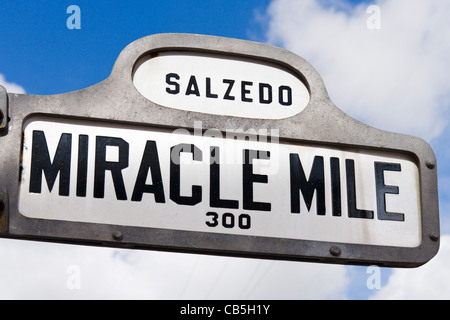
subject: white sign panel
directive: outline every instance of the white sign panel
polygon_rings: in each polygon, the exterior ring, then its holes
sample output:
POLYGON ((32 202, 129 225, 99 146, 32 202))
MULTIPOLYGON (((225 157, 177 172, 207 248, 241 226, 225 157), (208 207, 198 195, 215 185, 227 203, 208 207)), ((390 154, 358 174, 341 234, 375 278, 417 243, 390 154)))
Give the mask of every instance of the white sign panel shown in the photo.
POLYGON ((213 130, 202 130, 170 132, 92 122, 60 120, 32 117, 24 125, 23 159, 19 197, 19 212, 29 218, 227 234, 346 243, 414 248, 421 244, 421 213, 418 166, 405 155, 370 151, 341 150, 333 148, 280 143, 272 130, 265 131, 257 138, 252 136, 242 140, 242 135, 233 132, 223 133, 213 130))
POLYGON ((298 114, 308 105, 310 98, 308 90, 302 81, 290 71, 278 65, 260 60, 222 55, 187 52, 169 52, 159 52, 156 56, 148 56, 138 62, 133 78, 133 82, 138 91, 145 97, 153 102, 163 106, 177 109, 219 115, 259 119, 284 119, 298 114))

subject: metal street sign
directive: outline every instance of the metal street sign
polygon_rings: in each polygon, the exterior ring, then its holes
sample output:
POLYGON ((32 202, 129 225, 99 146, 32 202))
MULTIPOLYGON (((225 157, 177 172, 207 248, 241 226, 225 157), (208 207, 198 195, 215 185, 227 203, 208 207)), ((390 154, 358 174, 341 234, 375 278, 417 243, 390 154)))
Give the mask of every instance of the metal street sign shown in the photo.
POLYGON ((17 95, 0 90, 1 129, 0 196, 0 231, 2 237, 144 249, 346 264, 376 264, 381 266, 416 267, 428 262, 439 250, 439 221, 437 193, 436 160, 430 146, 420 139, 371 128, 347 116, 330 101, 321 78, 307 62, 290 52, 267 45, 245 41, 198 35, 165 34, 147 37, 130 44, 120 55, 109 78, 87 89, 53 96, 17 95))

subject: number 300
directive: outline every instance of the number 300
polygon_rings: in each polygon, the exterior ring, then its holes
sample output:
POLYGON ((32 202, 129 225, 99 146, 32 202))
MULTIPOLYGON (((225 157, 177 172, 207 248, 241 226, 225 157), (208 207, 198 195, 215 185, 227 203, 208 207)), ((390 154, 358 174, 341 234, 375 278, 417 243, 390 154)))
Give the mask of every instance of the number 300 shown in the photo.
MULTIPOLYGON (((231 229, 236 226, 236 220, 235 216, 231 213, 224 213, 221 218, 221 224, 224 228, 231 229)), ((251 228, 251 217, 246 214, 242 214, 238 216, 238 225, 240 229, 247 230, 251 228)), ((219 226, 219 214, 215 212, 209 212, 205 215, 208 217, 211 217, 211 220, 206 222, 206 225, 210 227, 215 227, 219 226)))

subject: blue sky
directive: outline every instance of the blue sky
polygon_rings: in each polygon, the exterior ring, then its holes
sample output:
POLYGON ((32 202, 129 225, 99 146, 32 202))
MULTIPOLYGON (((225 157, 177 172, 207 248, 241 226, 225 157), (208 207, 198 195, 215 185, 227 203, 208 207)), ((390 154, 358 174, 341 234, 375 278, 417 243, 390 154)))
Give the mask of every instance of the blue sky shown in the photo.
POLYGON ((30 2, 3 1, 0 16, 1 35, 0 40, 1 52, 0 70, 7 75, 10 81, 19 83, 31 94, 49 94, 66 92, 90 86, 108 77, 117 56, 131 42, 145 36, 158 33, 197 33, 244 39, 259 35, 260 26, 254 18, 255 11, 264 12, 269 0, 255 1, 197 1, 193 0, 177 1, 75 1, 55 1, 43 0, 30 2), (81 10, 81 30, 69 30, 66 26, 66 20, 71 16, 65 12, 71 3, 78 5, 81 10))
MULTIPOLYGON (((450 208, 450 165, 450 154, 447 144, 450 134, 448 125, 449 88, 443 84, 439 70, 448 68, 448 46, 438 43, 448 41, 447 24, 434 15, 449 8, 443 0, 432 0, 429 8, 422 9, 418 1, 403 2, 403 8, 394 6, 395 0, 366 1, 342 0, 240 0, 214 1, 184 0, 162 1, 55 1, 43 0, 30 2, 3 0, 0 12, 0 73, 7 83, 19 85, 29 94, 48 95, 78 90, 95 84, 107 78, 119 53, 131 42, 145 36, 158 33, 196 33, 272 43, 296 52, 313 64, 324 78, 332 100, 347 113, 362 121, 388 130, 417 135, 429 141, 436 152, 439 168, 442 232, 449 235, 450 229, 446 211, 450 208), (385 22, 378 33, 368 31, 365 24, 367 17, 365 10, 371 4, 379 5, 385 22), (415 95, 417 84, 407 82, 404 90, 387 90, 410 78, 411 66, 418 66, 420 78, 429 79, 430 88, 418 80, 422 90, 422 96, 415 95), (70 30, 66 27, 67 9, 73 3, 81 8, 81 30, 70 30), (406 121, 383 118, 383 111, 392 109, 392 105, 398 106, 398 113, 417 115, 406 121), (350 89, 345 82, 336 80, 343 70, 348 73, 348 78, 364 84, 364 88, 350 89), (430 118, 421 112, 425 109, 434 116, 430 118), (422 38, 416 40, 411 33, 422 34, 422 38), (383 66, 372 70, 370 64, 383 66), (445 57, 438 63, 438 57, 445 57)), ((294 263, 257 262, 219 258, 130 252, 75 248, 71 256, 59 245, 41 246, 35 250, 34 244, 20 244, 5 242, 0 257, 22 261, 23 257, 14 257, 16 246, 25 252, 41 252, 44 259, 53 259, 48 252, 61 255, 60 261, 53 262, 53 272, 38 271, 50 285, 46 297, 57 293, 68 298, 110 296, 102 291, 77 295, 60 288, 67 278, 65 271, 68 265, 80 265, 85 277, 98 287, 106 283, 126 293, 125 287, 135 285, 145 298, 151 290, 150 297, 208 297, 217 290, 230 291, 230 298, 238 298, 258 289, 262 292, 276 291, 276 283, 288 284, 274 274, 275 270, 289 273, 299 269, 308 276, 308 271, 323 280, 323 291, 318 290, 316 283, 302 278, 297 283, 311 289, 311 295, 297 295, 294 289, 288 298, 348 298, 365 299, 378 295, 382 297, 395 297, 397 293, 407 291, 407 283, 399 284, 405 272, 382 268, 381 281, 383 289, 379 292, 367 289, 368 269, 360 267, 328 267, 294 263), (187 273, 176 278, 185 284, 181 288, 171 285, 182 294, 173 296, 160 294, 158 290, 171 281, 156 280, 143 272, 148 261, 167 268, 169 263, 179 263, 180 259, 187 264, 187 273), (190 286, 204 264, 217 264, 220 271, 198 288, 209 294, 199 295, 190 286), (248 285, 237 294, 225 285, 226 280, 233 277, 233 269, 242 265, 249 273, 248 285), (96 277, 102 270, 90 270, 88 256, 101 266, 106 266, 130 281, 126 284, 111 273, 111 278, 96 277), (140 287, 144 281, 152 282, 152 288, 140 287), (51 272, 59 275, 58 281, 51 278, 51 272)), ((9 263, 1 269, 6 272, 15 272, 17 279, 26 279, 27 284, 12 282, 0 293, 0 297, 28 297, 23 291, 42 293, 37 288, 42 283, 27 275, 31 270, 9 263)), ((37 269, 41 258, 37 256, 28 262, 37 269)), ((86 279, 82 287, 91 288, 86 279)))

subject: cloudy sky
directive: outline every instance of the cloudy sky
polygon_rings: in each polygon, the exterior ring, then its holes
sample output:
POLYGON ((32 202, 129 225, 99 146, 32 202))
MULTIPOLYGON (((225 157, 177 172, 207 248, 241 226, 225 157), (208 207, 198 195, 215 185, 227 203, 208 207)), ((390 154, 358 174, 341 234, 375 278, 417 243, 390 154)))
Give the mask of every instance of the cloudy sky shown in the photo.
POLYGON ((371 287, 373 272, 367 268, 189 255, 128 250, 121 250, 6 240, 0 240, 0 273, 9 276, 0 278, 0 298, 7 299, 25 298, 60 299, 97 298, 102 299, 406 299, 450 298, 450 278, 447 271, 450 266, 450 149, 447 142, 450 138, 450 85, 447 74, 450 69, 450 2, 446 0, 383 0, 375 1, 339 0, 323 0, 201 1, 187 0, 131 2, 89 1, 44 1, 22 2, 3 0, 0 15, 0 83, 10 92, 42 95, 69 92, 90 86, 107 78, 120 51, 132 41, 150 34, 172 32, 206 34, 265 42, 293 51, 311 63, 323 77, 331 98, 337 106, 358 120, 382 129, 419 136, 431 143, 438 159, 441 226, 441 250, 437 257, 425 266, 414 270, 380 269, 380 288, 371 287), (68 8, 73 3, 81 8, 81 30, 67 29, 68 8))

